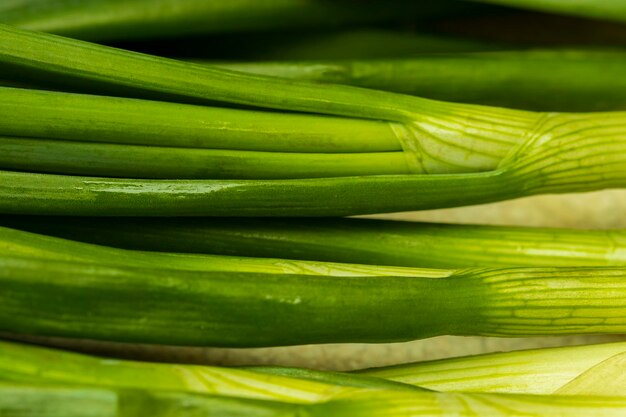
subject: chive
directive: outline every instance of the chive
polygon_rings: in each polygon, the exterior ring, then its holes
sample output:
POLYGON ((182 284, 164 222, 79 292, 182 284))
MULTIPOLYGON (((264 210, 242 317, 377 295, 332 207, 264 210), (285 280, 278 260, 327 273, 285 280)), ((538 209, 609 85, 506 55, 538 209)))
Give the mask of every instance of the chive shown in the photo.
POLYGON ((434 278, 449 276, 452 271, 382 266, 362 265, 308 261, 300 261, 266 258, 254 258, 211 255, 197 255, 132 251, 82 243, 0 227, 0 245, 5 255, 72 262, 96 262, 108 265, 121 265, 133 267, 139 267, 207 271, 253 272, 262 273, 342 276, 420 276, 434 278))
POLYGON ((24 216, 4 216, 0 221, 5 226, 82 241, 139 250, 220 254, 225 255, 302 259, 321 261, 436 268, 463 268, 475 266, 613 266, 626 265, 626 230, 578 230, 493 226, 440 224, 366 219, 339 219, 197 218, 191 219, 177 218, 59 218, 24 216))
POLYGON ((626 4, 620 0, 577 0, 575 4, 558 0, 470 0, 472 1, 535 10, 547 12, 577 16, 610 20, 622 22, 626 21, 626 4))
POLYGON ((357 8, 349 4, 311 0, 232 0, 226 3, 200 0, 134 0, 130 1, 110 0, 93 1, 51 0, 43 2, 36 0, 19 1, 0 4, 0 22, 6 23, 32 30, 53 32, 76 38, 84 38, 96 40, 137 39, 156 37, 174 37, 189 34, 302 28, 307 27, 330 27, 371 22, 381 22, 406 19, 416 16, 431 17, 456 9, 460 11, 477 9, 473 6, 445 0, 430 4, 416 3, 398 0, 391 2, 379 0, 369 1, 357 8))
POLYGON ((402 341, 445 334, 508 336, 613 333, 625 332, 626 285, 624 268, 542 268, 466 269, 441 279, 422 279, 418 276, 406 277, 338 277, 297 275, 169 270, 106 265, 102 263, 65 262, 3 256, 0 260, 0 282, 4 291, 0 294, 0 330, 14 333, 127 342, 201 346, 252 347, 318 343, 402 341))
POLYGON ((544 111, 590 111, 626 109, 626 81, 622 75, 626 72, 626 54, 619 52, 579 51, 569 50, 537 50, 531 51, 478 53, 424 56, 406 59, 293 62, 261 62, 205 63, 228 69, 294 79, 330 83, 337 83, 415 95, 436 99, 544 111))

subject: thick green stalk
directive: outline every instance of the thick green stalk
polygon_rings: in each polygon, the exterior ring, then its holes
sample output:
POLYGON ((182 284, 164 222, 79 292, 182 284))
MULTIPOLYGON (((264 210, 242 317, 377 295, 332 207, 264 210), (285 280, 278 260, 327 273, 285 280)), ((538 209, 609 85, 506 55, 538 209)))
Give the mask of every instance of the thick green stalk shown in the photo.
MULTIPOLYGON (((388 175, 409 174, 410 170, 404 152, 332 153, 304 153, 251 151, 145 146, 22 138, 14 137, 0 137, 0 168, 4 169, 57 174, 155 179, 284 179, 351 176, 360 175, 388 175)), ((268 146, 268 142, 259 142, 257 146, 268 146)))
POLYGON ((147 391, 78 387, 74 388, 48 386, 4 384, 0 386, 0 411, 4 417, 142 417, 148 415, 156 417, 302 417, 338 417, 351 416, 374 417, 416 417, 420 416, 449 417, 483 415, 487 416, 566 417, 592 416, 597 417, 613 417, 626 413, 626 400, 622 397, 600 397, 542 396, 495 394, 473 394, 407 393, 379 390, 356 390, 352 393, 318 404, 296 404, 213 395, 184 393, 173 391, 147 391))
POLYGON ((431 278, 438 278, 450 275, 452 271, 448 270, 365 265, 265 258, 235 257, 231 256, 144 252, 120 249, 88 244, 0 227, 0 248, 6 256, 29 257, 39 259, 60 260, 70 262, 95 262, 107 265, 119 265, 137 267, 206 271, 252 272, 261 273, 343 276, 421 276, 431 278))
POLYGON ((414 267, 445 268, 462 268, 476 266, 608 266, 626 265, 626 230, 576 230, 423 223, 366 219, 288 219, 196 218, 192 219, 108 218, 67 218, 6 216, 0 219, 0 224, 25 230, 88 242, 139 250, 174 252, 207 253, 242 256, 267 257, 414 267))
POLYGON ((17 333, 128 342, 186 345, 246 347, 320 343, 401 341, 444 334, 515 336, 558 334, 618 333, 626 332, 626 270, 618 268, 527 268, 465 270, 443 279, 422 279, 418 277, 336 277, 167 270, 63 262, 23 258, 1 257, 0 282, 4 291, 0 294, 0 330, 17 333))
POLYGON ((546 50, 540 51, 502 52, 423 56, 409 59, 299 62, 278 62, 216 63, 212 65, 234 70, 294 79, 330 83, 337 83, 409 94, 443 100, 547 111, 590 111, 626 109, 626 81, 622 75, 626 72, 626 54, 618 52, 546 50))
POLYGON ((554 13, 609 20, 622 22, 626 22, 626 4, 621 0, 573 0, 568 1, 558 0, 470 0, 476 2, 489 3, 498 5, 509 6, 554 13))
POLYGON ((430 17, 456 9, 460 12, 476 8, 451 1, 441 1, 429 4, 398 0, 391 2, 379 0, 369 1, 356 8, 349 4, 314 0, 231 0, 227 2, 196 0, 88 0, 79 2, 68 0, 27 0, 18 2, 8 1, 0 5, 0 22, 6 23, 32 30, 53 32, 72 37, 105 41, 123 39, 159 38, 202 33, 229 32, 303 28, 332 27, 371 22, 402 20, 417 16, 430 17))
POLYGON ((626 352, 626 342, 593 345, 537 349, 453 358, 358 371, 357 374, 386 379, 428 388, 439 391, 450 391, 537 394, 543 395, 554 394, 597 395, 625 395, 626 385, 623 380, 624 366, 623 358, 626 352), (600 375, 606 383, 585 386, 585 390, 568 391, 574 384, 578 384, 581 380, 592 377, 597 380, 600 375), (600 369, 604 364, 613 364, 612 370, 600 369), (614 360, 622 358, 622 362, 618 365, 614 360))

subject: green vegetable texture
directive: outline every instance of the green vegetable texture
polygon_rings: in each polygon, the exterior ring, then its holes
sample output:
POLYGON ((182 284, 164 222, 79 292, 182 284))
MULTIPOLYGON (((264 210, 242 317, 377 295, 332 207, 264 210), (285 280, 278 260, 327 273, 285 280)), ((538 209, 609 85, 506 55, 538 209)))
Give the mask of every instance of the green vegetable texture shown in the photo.
POLYGON ((148 391, 105 388, 41 386, 33 385, 1 384, 0 389, 0 412, 7 417, 115 417, 139 417, 148 414, 157 417, 221 417, 225 416, 278 417, 337 417, 349 415, 368 417, 402 417, 413 416, 454 417, 468 415, 516 416, 541 417, 545 416, 564 417, 593 416, 598 417, 613 417, 626 412, 626 400, 621 397, 591 397, 512 395, 508 394, 412 393, 377 390, 356 390, 352 393, 315 404, 295 404, 273 401, 171 391, 148 391))
POLYGON ((622 76, 626 71, 626 55, 622 52, 611 52, 563 50, 532 50, 528 51, 440 54, 396 59, 315 61, 305 62, 253 62, 213 63, 207 60, 206 64, 234 70, 301 80, 343 84, 415 95, 436 99, 544 111, 584 111, 621 110, 626 108, 626 82, 622 76))
POLYGON ((429 4, 416 3, 402 0, 396 0, 391 3, 379 0, 369 1, 357 8, 350 4, 315 0, 231 0, 227 2, 195 0, 84 0, 79 2, 70 0, 26 0, 4 2, 0 7, 0 22, 32 30, 52 32, 72 37, 103 41, 130 39, 173 37, 198 33, 276 30, 308 27, 312 28, 342 26, 361 23, 405 20, 409 17, 422 16, 426 17, 448 12, 451 7, 461 11, 476 8, 451 1, 445 1, 429 4))
POLYGON ((545 395, 623 395, 626 391, 626 381, 624 377, 624 370, 626 366, 626 342, 526 350, 510 352, 503 352, 430 361, 357 371, 358 375, 389 379, 393 381, 416 385, 439 391, 449 391, 532 394, 545 395))
MULTIPOLYGON (((386 129, 392 128, 396 138, 394 149, 402 148, 412 175, 374 175, 295 180, 227 180, 185 181, 90 178, 1 171, 0 210, 4 213, 39 214, 183 216, 214 215, 255 216, 331 216, 423 209, 480 203, 540 193, 583 191, 623 186, 626 174, 616 167, 623 166, 625 112, 580 114, 536 113, 440 102, 409 96, 345 86, 295 82, 184 63, 104 47, 44 34, 32 33, 4 26, 0 30, 0 61, 13 66, 107 84, 177 96, 295 111, 300 111, 387 121, 386 129), (456 140, 461 134, 469 140, 461 144, 456 140), (455 175, 429 175, 433 171, 455 175)), ((14 135, 18 129, 44 129, 46 117, 56 112, 52 105, 47 111, 34 113, 25 124, 7 117, 2 119, 4 127, 14 135)), ((38 93, 4 89, 7 98, 42 96, 42 102, 99 100, 91 97, 44 92, 38 93)), ((79 136, 93 124, 76 120, 61 126, 79 136)), ((296 117, 273 113, 259 113, 274 122, 296 117)), ((79 108, 62 114, 68 119, 83 109, 79 108)), ((301 126, 285 122, 286 127, 297 131, 301 126)), ((228 111, 204 108, 200 111, 228 111)), ((341 119, 342 124, 356 121, 341 119)), ((133 101, 129 106, 144 105, 133 101)), ((166 106, 160 102, 149 106, 166 106)))
POLYGON ((511 266, 613 266, 626 265, 626 232, 622 230, 579 230, 425 223, 368 219, 339 219, 195 218, 191 219, 149 218, 65 218, 25 216, 5 216, 0 218, 0 225, 76 240, 137 250, 199 253, 292 259, 430 268, 460 268, 484 266, 496 267, 511 266))
POLYGON ((173 270, 108 265, 100 263, 65 262, 3 256, 0 260, 0 282, 4 291, 0 295, 0 330, 17 333, 129 342, 183 345, 244 347, 343 342, 384 342, 408 340, 444 334, 514 336, 598 333, 620 333, 625 331, 626 287, 623 268, 534 268, 466 269, 441 279, 425 279, 418 276, 402 277, 342 277, 173 270))

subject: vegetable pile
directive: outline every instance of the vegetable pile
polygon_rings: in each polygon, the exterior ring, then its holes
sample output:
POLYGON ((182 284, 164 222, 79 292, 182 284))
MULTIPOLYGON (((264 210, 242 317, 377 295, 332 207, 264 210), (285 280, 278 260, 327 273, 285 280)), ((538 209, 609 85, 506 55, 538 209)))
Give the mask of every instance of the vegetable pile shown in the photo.
POLYGON ((626 416, 626 343, 619 343, 499 353, 344 372, 270 366, 234 368, 107 359, 23 343, 30 340, 45 345, 98 341, 108 343, 244 348, 329 343, 376 343, 405 341, 441 335, 521 337, 525 336, 626 333, 626 232, 400 222, 342 217, 463 206, 541 194, 579 192, 626 187, 626 9, 624 1, 486 0, 405 1, 243 0, 19 0, 0 3, 0 338, 0 417, 260 416, 626 416), (561 29, 517 40, 513 22, 546 22, 561 29), (585 36, 569 36, 579 24, 594 29, 585 36))

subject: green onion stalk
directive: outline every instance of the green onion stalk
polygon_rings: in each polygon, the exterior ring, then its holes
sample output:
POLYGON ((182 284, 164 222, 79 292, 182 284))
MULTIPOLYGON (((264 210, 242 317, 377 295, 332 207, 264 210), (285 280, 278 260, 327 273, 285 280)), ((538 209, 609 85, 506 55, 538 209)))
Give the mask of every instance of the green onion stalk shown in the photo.
MULTIPOLYGON (((535 194, 595 190, 624 186, 626 174, 619 169, 626 154, 623 148, 625 112, 579 114, 530 112, 433 101, 411 96, 345 86, 297 82, 174 61, 3 26, 0 30, 0 61, 11 68, 102 85, 118 85, 136 92, 157 93, 175 97, 319 114, 313 115, 291 115, 243 110, 232 117, 238 121, 219 131, 219 119, 199 117, 197 113, 210 114, 237 111, 233 109, 176 106, 160 103, 3 88, 2 131, 5 135, 26 137, 42 133, 49 139, 107 141, 115 140, 133 144, 150 134, 150 125, 140 132, 116 132, 108 109, 118 105, 147 123, 151 109, 175 126, 160 125, 171 133, 183 131, 185 146, 220 148, 245 136, 269 138, 272 152, 289 143, 291 152, 299 150, 348 153, 361 150, 401 153, 411 174, 372 175, 295 179, 266 179, 162 180, 72 176, 2 171, 0 211, 6 213, 39 214, 186 216, 210 215, 261 216, 332 216, 422 209, 474 204, 535 194), (298 117, 345 116, 329 120, 330 125, 340 124, 353 135, 306 140, 308 129, 323 131, 298 117), (275 131, 246 133, 245 125, 255 118, 282 125, 275 131), (10 117, 15 108, 32 109, 17 119, 10 117), (287 140, 290 132, 301 132, 299 139, 287 140), (198 132, 212 144, 197 143, 198 132), (356 124, 368 124, 364 130, 351 128, 356 124), (386 130, 387 134, 378 136, 377 130, 386 130), (208 127, 198 127, 208 120, 208 127)), ((156 137, 157 144, 175 146, 181 136, 173 133, 166 142, 156 137)), ((120 115, 120 126, 130 127, 134 124, 120 115)))
POLYGON ((333 219, 199 218, 101 218, 18 216, 5 216, 0 218, 0 225, 75 240, 136 250, 168 252, 217 254, 223 255, 397 266, 417 268, 447 268, 525 266, 615 266, 626 265, 626 230, 582 230, 428 223, 357 218, 333 219))
POLYGON ((86 415, 103 416, 166 415, 240 416, 247 415, 274 416, 330 415, 455 416, 473 413, 493 415, 564 416, 592 415, 597 416, 612 416, 626 408, 623 396, 561 396, 479 393, 452 393, 430 392, 412 386, 371 377, 325 372, 313 372, 317 381, 306 375, 299 377, 277 375, 264 371, 187 365, 146 363, 103 359, 0 341, 0 349, 3 353, 0 368, 0 410, 3 416, 82 416, 86 415))
MULTIPOLYGON (((550 348, 495 353, 438 360, 357 371, 358 375, 382 378, 439 391, 453 391, 495 393, 512 393, 554 395, 624 395, 626 388, 625 370, 626 366, 626 342, 618 342, 592 345, 550 348)), ((277 367, 266 371, 275 374, 292 374, 277 367)), ((262 367, 254 370, 264 371, 262 367)))
POLYGON ((322 276, 180 270, 63 261, 3 255, 0 259, 0 331, 29 335, 81 338, 109 341, 196 346, 239 347, 280 346, 302 344, 356 342, 397 342, 446 334, 518 337, 540 335, 621 333, 625 331, 626 292, 625 269, 618 267, 516 268, 484 268, 459 270, 444 278, 373 276, 322 276))
POLYGON ((229 256, 147 252, 119 249, 103 246, 94 245, 6 228, 0 226, 0 247, 6 256, 27 257, 43 260, 61 260, 69 262, 93 262, 106 265, 122 265, 126 266, 197 271, 220 271, 312 275, 343 276, 418 276, 434 278, 444 277, 452 274, 451 270, 364 265, 324 262, 229 256))
POLYGON ((18 384, 0 384, 0 412, 7 417, 49 417, 62 415, 68 417, 137 417, 149 414, 156 417, 196 416, 209 417, 237 417, 241 416, 266 417, 297 417, 304 416, 319 417, 355 415, 366 417, 384 416, 399 417, 433 416, 450 417, 477 415, 488 415, 541 417, 545 416, 566 417, 590 416, 599 417, 613 417, 626 412, 626 400, 622 397, 590 397, 513 395, 505 394, 419 393, 404 393, 380 390, 357 390, 353 393, 316 404, 299 404, 225 396, 169 391, 146 391, 109 388, 67 387, 18 384))
POLYGON ((311 0, 271 0, 262 2, 251 0, 232 0, 228 2, 220 2, 197 0, 90 0, 86 1, 56 0, 46 1, 26 0, 17 2, 5 0, 0 7, 0 22, 32 30, 51 32, 71 37, 100 41, 176 37, 206 33, 225 33, 309 28, 328 28, 379 22, 406 21, 415 17, 430 18, 451 13, 461 13, 478 8, 474 6, 452 1, 444 1, 428 4, 398 0, 391 2, 377 0, 369 1, 357 7, 351 4, 311 0))
POLYGON ((300 80, 351 85, 456 102, 463 102, 542 111, 592 111, 623 110, 626 106, 626 82, 622 76, 626 70, 626 54, 621 52, 561 50, 530 50, 532 51, 465 53, 428 55, 411 58, 356 60, 339 59, 323 61, 260 62, 204 63, 228 69, 300 80))

